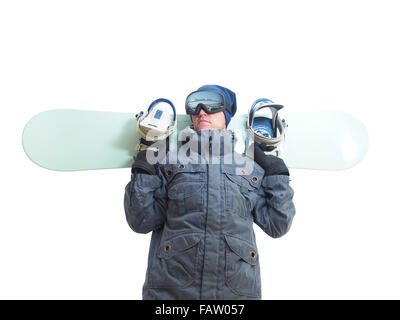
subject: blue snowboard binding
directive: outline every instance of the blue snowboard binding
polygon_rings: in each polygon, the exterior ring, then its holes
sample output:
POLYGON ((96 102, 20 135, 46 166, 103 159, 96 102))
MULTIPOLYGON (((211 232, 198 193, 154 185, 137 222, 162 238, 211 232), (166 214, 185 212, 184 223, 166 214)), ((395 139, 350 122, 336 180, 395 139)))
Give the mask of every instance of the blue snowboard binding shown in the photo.
POLYGON ((248 138, 252 138, 255 142, 259 143, 261 148, 267 153, 279 156, 279 145, 284 140, 285 132, 287 126, 284 119, 280 119, 278 115, 278 111, 283 108, 283 105, 273 103, 271 100, 264 98, 260 98, 254 102, 249 111, 247 127, 250 137, 248 135, 247 147, 251 144, 248 138), (271 113, 270 117, 264 115, 255 117, 256 112, 265 108, 269 108, 271 113))

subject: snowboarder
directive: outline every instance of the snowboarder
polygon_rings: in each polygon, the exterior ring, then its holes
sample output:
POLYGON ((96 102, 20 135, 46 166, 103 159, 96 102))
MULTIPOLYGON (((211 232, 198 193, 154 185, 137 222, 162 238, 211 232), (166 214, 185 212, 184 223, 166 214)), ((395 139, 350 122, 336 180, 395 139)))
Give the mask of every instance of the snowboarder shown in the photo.
POLYGON ((144 149, 139 152, 132 167, 131 180, 125 188, 124 206, 128 224, 135 232, 142 233, 152 232, 145 283, 143 287, 143 299, 261 299, 261 286, 259 256, 253 229, 253 221, 270 236, 276 238, 285 234, 290 228, 295 211, 292 189, 289 185, 289 172, 283 160, 272 155, 265 155, 260 144, 254 143, 254 160, 247 155, 240 155, 234 151, 235 134, 226 128, 236 111, 236 96, 231 90, 215 85, 205 85, 189 95, 186 100, 186 113, 191 115, 194 125, 183 130, 187 138, 180 149, 187 158, 171 157, 167 154, 163 162, 152 164, 144 149))

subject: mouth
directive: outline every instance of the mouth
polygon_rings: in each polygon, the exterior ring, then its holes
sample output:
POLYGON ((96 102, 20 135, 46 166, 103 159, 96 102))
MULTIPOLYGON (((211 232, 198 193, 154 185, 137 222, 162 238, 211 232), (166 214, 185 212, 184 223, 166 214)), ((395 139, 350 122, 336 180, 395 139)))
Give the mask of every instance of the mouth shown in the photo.
POLYGON ((209 123, 211 122, 204 119, 202 119, 198 121, 200 122, 198 123, 207 122, 205 123, 209 123))

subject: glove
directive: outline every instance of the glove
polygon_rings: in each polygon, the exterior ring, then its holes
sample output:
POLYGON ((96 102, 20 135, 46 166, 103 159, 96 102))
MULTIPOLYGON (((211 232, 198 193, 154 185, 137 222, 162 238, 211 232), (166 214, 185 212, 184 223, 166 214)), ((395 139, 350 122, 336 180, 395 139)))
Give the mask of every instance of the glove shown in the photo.
POLYGON ((133 173, 142 173, 154 175, 156 174, 156 169, 154 165, 149 164, 146 158, 146 150, 141 150, 143 151, 139 151, 132 166, 131 171, 133 173))
POLYGON ((280 175, 285 175, 289 176, 289 171, 287 167, 282 159, 276 156, 272 155, 266 155, 261 147, 258 143, 254 143, 254 161, 258 164, 263 168, 265 172, 265 176, 280 175))
POLYGON ((134 173, 134 172, 155 175, 156 173, 156 166, 151 164, 147 161, 146 156, 147 149, 151 148, 154 143, 158 146, 155 149, 155 156, 158 156, 160 152, 165 156, 165 155, 169 148, 169 137, 165 140, 161 140, 156 142, 152 141, 147 141, 141 137, 140 142, 140 150, 137 155, 131 169, 131 172, 134 173))

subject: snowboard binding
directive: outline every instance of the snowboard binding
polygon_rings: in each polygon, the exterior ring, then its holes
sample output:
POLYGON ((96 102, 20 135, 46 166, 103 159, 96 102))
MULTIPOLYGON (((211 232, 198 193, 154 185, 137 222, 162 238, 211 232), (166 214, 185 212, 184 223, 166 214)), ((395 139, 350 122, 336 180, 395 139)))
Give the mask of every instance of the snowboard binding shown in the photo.
POLYGON ((246 147, 250 146, 252 140, 260 145, 261 149, 267 154, 271 154, 277 156, 281 155, 279 146, 283 140, 284 142, 287 125, 284 119, 281 119, 278 115, 278 111, 283 108, 283 105, 273 103, 270 99, 261 98, 256 100, 250 108, 248 114, 247 128, 250 134, 247 137, 246 147), (255 113, 263 108, 267 108, 270 110, 271 116, 266 116, 264 115, 255 117, 255 113))
POLYGON ((174 105, 169 99, 159 98, 152 102, 148 108, 147 112, 145 114, 143 111, 135 115, 137 119, 136 128, 141 137, 138 147, 138 151, 151 149, 151 145, 158 141, 167 139, 171 133, 173 133, 176 127, 177 122, 176 111, 174 105), (170 108, 164 106, 167 104, 170 108), (164 103, 161 106, 160 103, 164 103))

